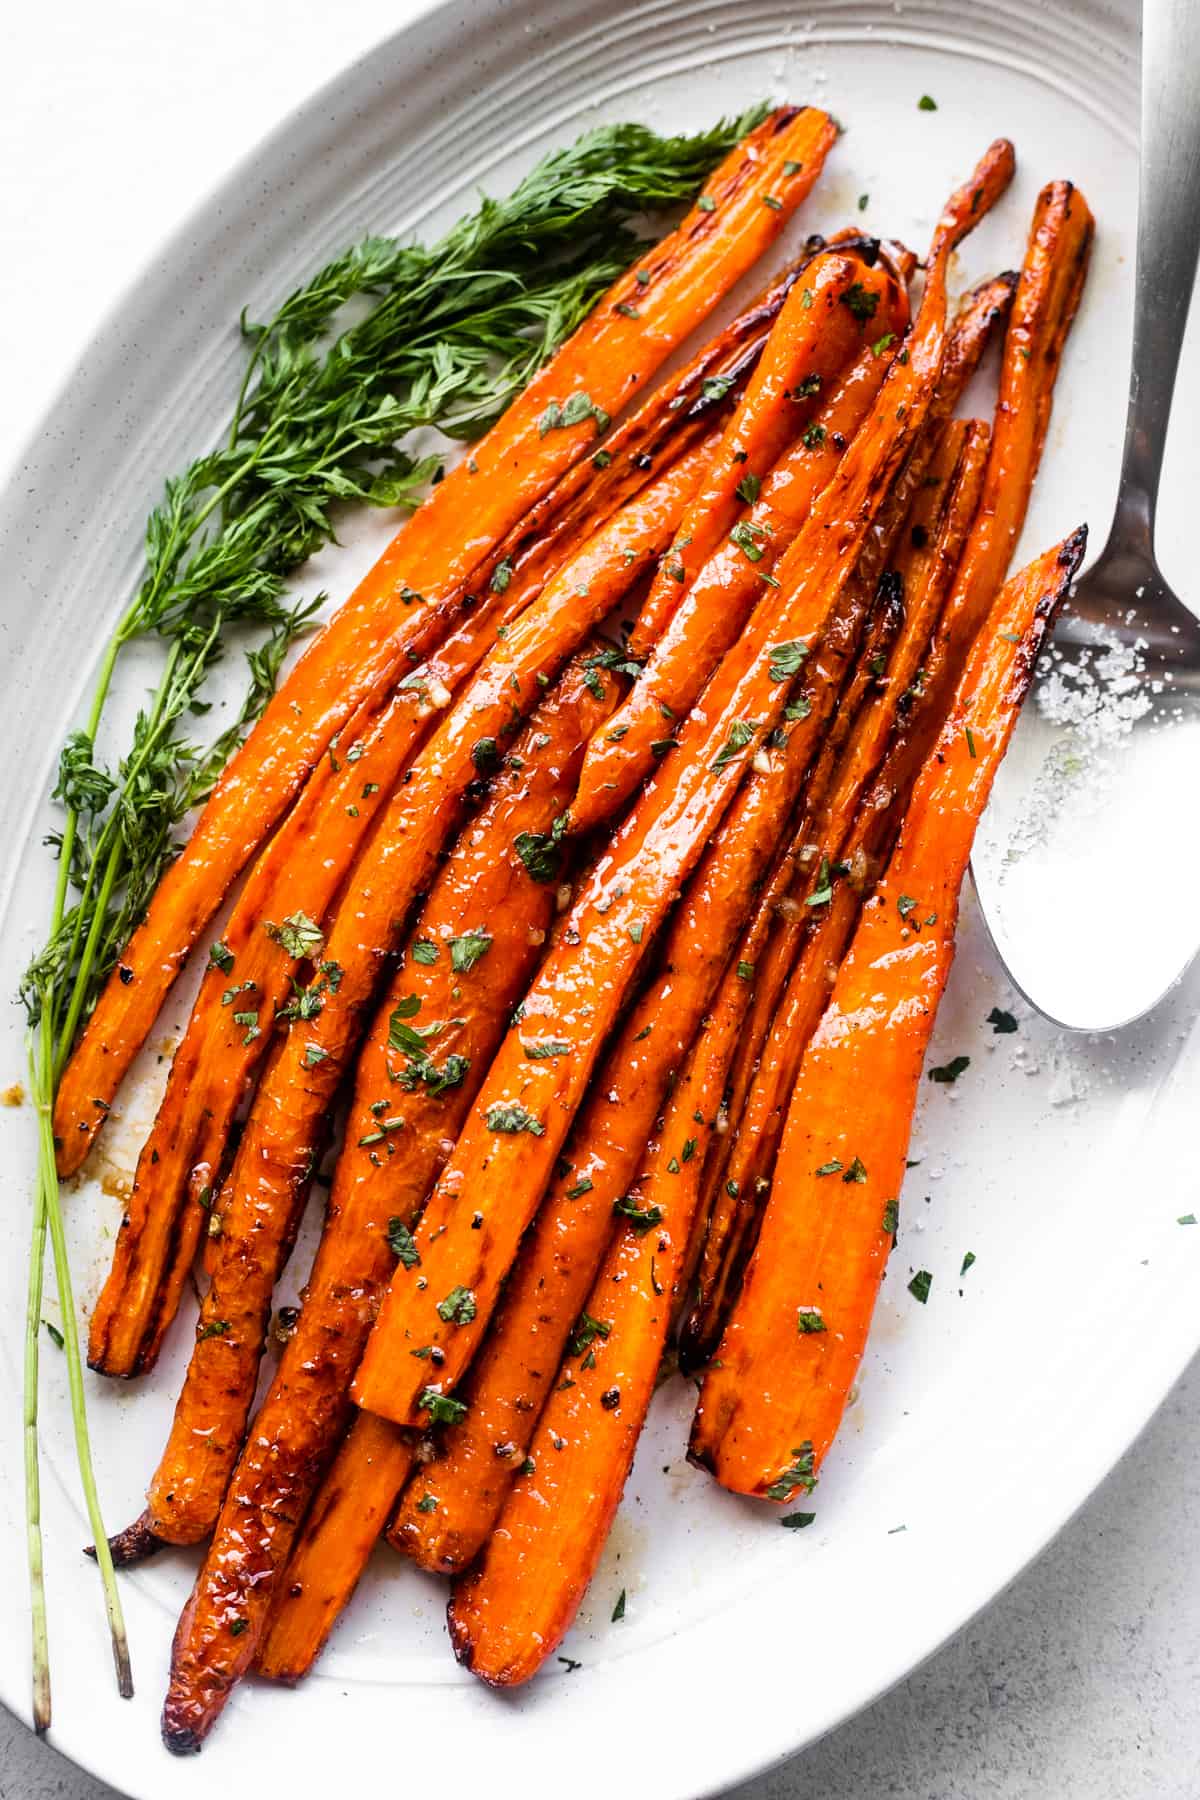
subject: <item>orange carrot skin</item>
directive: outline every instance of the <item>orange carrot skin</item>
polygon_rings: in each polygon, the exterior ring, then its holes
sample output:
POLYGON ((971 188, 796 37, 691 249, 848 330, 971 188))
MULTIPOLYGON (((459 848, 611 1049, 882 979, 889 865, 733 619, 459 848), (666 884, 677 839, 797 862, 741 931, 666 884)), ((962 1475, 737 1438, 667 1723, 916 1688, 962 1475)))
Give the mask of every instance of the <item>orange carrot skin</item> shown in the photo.
MULTIPOLYGON (((600 1330, 578 1333, 553 1381, 530 1446, 529 1460, 511 1486, 502 1513, 474 1568, 456 1582, 447 1614, 456 1657, 491 1686, 512 1686, 529 1679, 562 1641, 594 1572, 622 1493, 653 1393, 682 1279, 685 1255, 699 1192, 699 1156, 684 1157, 697 1135, 696 1118, 713 1118, 747 1004, 748 987, 732 966, 723 979, 714 1011, 692 1047, 644 1174, 627 1199, 647 1223, 621 1219, 581 1310, 600 1330)), ((411 1486, 437 1493, 437 1467, 422 1470, 411 1486)))
MULTIPOLYGON (((321 950, 321 1009, 309 1032, 293 1034, 256 1099, 243 1140, 241 1166, 255 1170, 255 1183, 283 1180, 292 1189, 315 1151, 317 1132, 351 1056, 397 926, 434 870, 442 845, 461 814, 463 796, 476 772, 473 752, 481 740, 501 739, 536 697, 538 677, 550 679, 593 622, 605 615, 669 536, 712 451, 711 437, 679 460, 591 538, 512 625, 396 790, 338 908, 321 950), (300 1059, 324 1052, 314 1067, 300 1059)), ((161 1183, 122 1227, 109 1276, 94 1315, 89 1353, 92 1365, 110 1374, 127 1374, 147 1364, 160 1343, 180 1281, 163 1296, 161 1287, 181 1211, 184 1232, 199 1233, 194 1209, 184 1208, 182 1188, 161 1183)))
POLYGON ((810 258, 779 313, 755 371, 727 427, 725 438, 655 577, 647 601, 647 617, 657 618, 665 612, 672 590, 688 585, 737 518, 740 508, 739 488, 749 476, 758 483, 814 417, 820 393, 861 347, 863 328, 842 299, 866 265, 846 255, 823 251, 810 258))
POLYGON ((969 658, 944 727, 919 775, 889 867, 863 914, 828 1008, 806 1052, 793 1096, 760 1236, 740 1295, 703 1384, 688 1453, 733 1491, 783 1501, 811 1485, 837 1430, 860 1361, 888 1254, 924 1057, 953 956, 958 896, 977 824, 1030 682, 1038 649, 1083 555, 1083 530, 1030 565, 1002 591, 969 658))
POLYGON ((783 750, 772 750, 768 772, 750 776, 691 881, 664 937, 659 971, 629 1014, 593 1085, 508 1283, 504 1301, 472 1365, 466 1389, 467 1418, 444 1429, 439 1460, 421 1469, 404 1496, 388 1538, 395 1546, 432 1571, 460 1569, 470 1562, 487 1536, 522 1459, 548 1386, 613 1230, 613 1208, 635 1176, 673 1071, 680 1066, 775 853, 780 821, 794 806, 811 754, 813 733, 796 729, 783 750), (437 1491, 438 1510, 421 1509, 427 1491, 437 1491))
MULTIPOLYGON (((737 1122, 705 1183, 710 1210, 697 1282, 697 1296, 680 1338, 681 1366, 698 1369, 714 1354, 729 1297, 739 1282, 770 1177, 786 1108, 803 1051, 818 1021, 857 917, 861 893, 880 857, 875 843, 885 815, 870 819, 870 831, 855 822, 860 799, 879 762, 898 713, 920 703, 912 686, 977 507, 990 432, 983 424, 950 421, 906 525, 894 566, 910 610, 886 670, 886 689, 875 704, 858 717, 818 817, 804 820, 816 856, 808 868, 849 862, 849 881, 834 880, 834 901, 815 912, 808 907, 779 922, 756 976, 754 1006, 743 1037, 744 1056, 730 1101, 730 1114, 737 1122)), ((936 708, 931 707, 923 730, 937 729, 936 708)), ((895 792, 889 810, 898 814, 904 794, 895 792)))
POLYGON ((257 1674, 292 1685, 304 1677, 318 1657, 333 1626, 350 1597, 381 1534, 395 1500, 413 1465, 417 1438, 374 1415, 359 1412, 304 1522, 303 1533, 283 1574, 255 1664, 257 1674))
POLYGON ((554 945, 525 1002, 525 1019, 504 1040, 476 1105, 422 1220, 418 1235, 427 1287, 394 1279, 354 1381, 356 1403, 402 1425, 419 1424, 434 1395, 450 1391, 473 1354, 591 1074, 599 1050, 668 905, 731 801, 740 764, 760 732, 769 736, 783 711, 783 685, 770 646, 817 639, 836 608, 868 529, 932 401, 945 341, 944 261, 1012 176, 1012 146, 993 144, 968 187, 958 191, 943 214, 907 362, 892 361, 881 392, 874 429, 859 432, 812 516, 779 566, 780 592, 757 606, 738 648, 710 677, 702 708, 689 715, 680 736, 680 750, 644 791, 571 911, 571 938, 554 945), (459 1286, 471 1291, 472 1320, 447 1325, 436 1310, 441 1299, 459 1286), (411 1349, 430 1345, 443 1353, 437 1384, 414 1378, 411 1349), (568 1044, 570 1052, 528 1058, 528 1037, 568 1044), (466 1229, 466 1195, 484 1223, 466 1229))
MULTIPOLYGON (((482 874, 472 841, 452 853, 418 925, 407 960, 360 1066, 333 1206, 344 1207, 345 1164, 362 1182, 386 1188, 403 1219, 423 1197, 444 1157, 442 1146, 458 1127, 503 1027, 504 1014, 538 955, 536 940, 550 922, 551 891, 514 875, 503 857, 482 874), (388 1018, 401 989, 418 991, 429 1017, 462 1016, 438 1035, 437 1059, 466 1057, 463 1082, 439 1094, 422 1085, 410 1093, 389 1079, 388 1018), (448 933, 485 931, 487 946, 469 971, 454 971, 448 933), (403 1116, 403 1127, 385 1131, 378 1108, 383 1095, 388 1118, 403 1116)), ((241 1443, 254 1392, 274 1285, 292 1236, 305 1184, 254 1183, 235 1169, 216 1247, 211 1285, 199 1312, 196 1342, 166 1448, 149 1492, 149 1516, 155 1535, 176 1543, 197 1542, 212 1530, 241 1443)), ((544 830, 567 802, 578 770, 584 733, 616 700, 614 685, 605 677, 599 698, 591 689, 598 676, 582 666, 570 669, 513 748, 517 764, 502 775, 497 791, 467 833, 473 841, 499 827, 510 833, 544 830)))
MULTIPOLYGON (((429 1568, 447 1568, 470 1560, 498 1510, 536 1418, 537 1406, 612 1230, 612 1209, 634 1172, 667 1082, 709 997, 737 926, 770 858, 778 816, 790 810, 809 758, 811 741, 798 735, 786 754, 773 753, 770 773, 752 778, 740 792, 727 828, 709 848, 664 941, 662 972, 635 1008, 605 1062, 594 1099, 581 1116, 566 1155, 572 1169, 556 1181, 510 1283, 506 1304, 473 1369, 467 1421, 446 1431, 446 1454, 438 1464, 439 1515, 419 1510, 425 1492, 415 1481, 398 1516, 394 1542, 429 1568), (426 1531, 404 1531, 410 1514, 426 1531), (513 1444, 508 1456, 495 1454, 508 1438, 513 1444), (537 1325, 526 1342, 532 1305, 537 1325)), ((295 1682, 309 1670, 354 1586, 411 1464, 411 1435, 372 1414, 360 1414, 327 1476, 284 1576, 257 1666, 270 1678, 295 1682)))
POLYGON ((329 1212, 297 1324, 228 1487, 212 1542, 176 1635, 163 1731, 174 1741, 201 1740, 257 1650, 280 1572, 346 1417, 348 1383, 395 1256, 388 1239, 393 1219, 412 1221, 444 1153, 443 1130, 452 1138, 514 998, 528 976, 554 905, 554 887, 533 881, 510 843, 517 831, 553 817, 588 729, 613 697, 599 698, 572 673, 537 713, 517 751, 523 767, 510 766, 499 778, 494 799, 458 843, 413 934, 439 943, 451 925, 487 921, 495 942, 469 972, 458 973, 445 953, 432 963, 408 960, 404 992, 419 991, 432 1013, 465 1017, 454 1044, 472 1063, 461 1086, 438 1096, 406 1092, 390 1080, 389 997, 360 1059, 347 1141, 338 1164, 329 1212), (413 1117, 414 1154, 382 1155, 375 1132, 392 1141, 372 1107, 380 1095, 400 1094, 413 1117), (543 725, 552 726, 552 742, 535 749, 543 725), (248 1622, 234 1637, 227 1628, 232 1617, 248 1622))
POLYGON ((1094 236, 1094 218, 1081 192, 1068 182, 1053 182, 1041 191, 1036 205, 1026 256, 1019 276, 1005 340, 990 458, 976 522, 931 653, 932 670, 949 658, 952 680, 1007 570, 1022 527, 1050 419, 1054 386, 1065 342, 1083 290, 1094 236))
MULTIPOLYGON (((667 734, 662 720, 682 715, 694 702, 706 677, 735 641, 763 586, 809 515, 815 501, 832 476, 845 446, 861 425, 876 398, 890 362, 889 346, 904 329, 908 317, 905 293, 882 267, 870 271, 843 258, 828 258, 818 272, 824 308, 838 323, 871 340, 835 387, 807 433, 766 473, 761 492, 744 514, 742 541, 727 537, 681 593, 673 615, 625 706, 590 750, 573 811, 579 830, 591 830, 612 814, 652 766, 655 744, 667 734), (878 303, 871 320, 857 321, 843 301, 847 271, 856 276, 856 286, 878 303)), ((842 330, 830 337, 840 345, 842 330)))
POLYGON ((427 617, 443 633, 466 583, 488 554, 588 449, 597 428, 593 417, 557 431, 541 429, 548 405, 583 390, 605 414, 619 412, 775 238, 812 187, 836 138, 836 125, 818 109, 779 108, 733 150, 707 183, 703 202, 629 270, 465 460, 431 494, 327 627, 316 636, 224 773, 181 857, 172 865, 99 1002, 84 1038, 79 1070, 66 1070, 55 1115, 64 1176, 78 1167, 104 1111, 93 1098, 111 1093, 146 1035, 175 976, 238 873, 295 796, 340 726, 374 694, 379 702, 405 668, 409 648, 428 654, 427 617), (102 1084, 88 1078, 111 1067, 102 1084))

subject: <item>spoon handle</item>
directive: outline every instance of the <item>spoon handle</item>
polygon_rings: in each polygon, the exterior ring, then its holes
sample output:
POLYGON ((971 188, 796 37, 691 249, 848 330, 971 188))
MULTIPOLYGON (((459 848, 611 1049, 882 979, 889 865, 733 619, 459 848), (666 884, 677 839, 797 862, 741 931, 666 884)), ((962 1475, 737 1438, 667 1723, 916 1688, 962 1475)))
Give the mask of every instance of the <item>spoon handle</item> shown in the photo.
POLYGON ((1196 90, 1200 75, 1200 0, 1142 0, 1142 108, 1137 260, 1132 366, 1123 461, 1114 535, 1124 546, 1151 555, 1159 479, 1175 381, 1200 246, 1200 110, 1196 90))

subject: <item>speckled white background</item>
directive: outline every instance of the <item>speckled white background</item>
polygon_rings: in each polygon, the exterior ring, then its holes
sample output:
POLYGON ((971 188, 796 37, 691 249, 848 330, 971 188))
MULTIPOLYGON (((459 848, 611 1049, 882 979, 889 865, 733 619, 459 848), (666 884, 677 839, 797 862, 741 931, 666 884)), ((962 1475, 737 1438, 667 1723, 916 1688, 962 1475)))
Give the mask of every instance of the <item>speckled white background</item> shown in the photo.
MULTIPOLYGON (((1015 1800, 1019 1797, 1196 1800, 1200 1793, 1200 1577, 1193 1552, 1200 1524, 1200 1378, 1195 1364, 1134 1451, 1042 1559, 954 1644, 864 1715, 777 1772, 739 1791, 743 1800, 861 1800, 878 1795, 904 1800, 1015 1800)), ((0 120, 0 330, 4 403, 0 411, 0 467, 6 466, 104 312, 168 228, 290 107, 405 18, 407 0, 286 0, 208 0, 202 9, 171 0, 59 0, 57 7, 0 8, 0 65, 7 77, 0 120)), ((82 1775, 0 1712, 0 1800, 98 1800, 114 1791, 82 1775)), ((23 1597, 4 1595, 5 1630, 22 1617, 23 1597)))

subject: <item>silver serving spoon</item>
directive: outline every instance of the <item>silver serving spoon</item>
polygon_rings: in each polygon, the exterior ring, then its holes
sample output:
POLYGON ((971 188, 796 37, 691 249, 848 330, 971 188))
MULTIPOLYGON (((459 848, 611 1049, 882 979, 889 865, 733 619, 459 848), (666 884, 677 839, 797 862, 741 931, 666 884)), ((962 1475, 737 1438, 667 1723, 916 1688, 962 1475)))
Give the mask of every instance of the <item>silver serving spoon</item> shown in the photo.
POLYGON ((1155 513, 1165 438, 1200 246, 1200 0, 1144 0, 1142 19, 1142 124, 1133 353, 1123 461, 1115 519, 1105 549, 1077 585, 1011 753, 1014 764, 999 788, 973 861, 973 875, 991 937, 1014 983, 1036 1009, 1070 1030, 1108 1030, 1133 1021, 1156 1004, 1200 950, 1200 839, 1194 801, 1200 786, 1200 628, 1194 615, 1166 585, 1154 557, 1155 513))

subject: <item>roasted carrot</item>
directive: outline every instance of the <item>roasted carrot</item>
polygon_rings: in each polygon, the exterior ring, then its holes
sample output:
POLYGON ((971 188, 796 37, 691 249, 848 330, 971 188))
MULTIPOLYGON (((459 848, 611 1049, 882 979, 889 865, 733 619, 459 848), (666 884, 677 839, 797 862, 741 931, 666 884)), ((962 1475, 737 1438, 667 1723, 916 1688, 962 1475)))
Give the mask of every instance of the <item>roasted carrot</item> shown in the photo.
MULTIPOLYGON (((404 1547, 430 1566, 445 1567, 473 1554, 502 1502, 508 1481, 518 1465, 541 1398, 612 1229, 613 1209, 635 1169, 669 1079, 712 992, 730 942, 770 861, 780 813, 790 809, 811 753, 812 735, 796 733, 787 747, 772 752, 771 766, 746 784, 692 881, 667 934, 660 971, 608 1054, 593 1100, 578 1121, 566 1158, 512 1278, 504 1310, 472 1374, 471 1404, 465 1421, 447 1428, 448 1450, 437 1471, 447 1499, 436 1524, 415 1493, 415 1517, 433 1528, 435 1546, 400 1529, 404 1547)), ((282 1581, 258 1665, 264 1675, 295 1682, 309 1669, 357 1579, 374 1543, 373 1522, 383 1523, 410 1465, 412 1434, 370 1414, 360 1414, 329 1471, 282 1581)))
POLYGON ((865 536, 928 410, 942 362, 945 336, 945 263, 954 245, 986 211, 1012 174, 1012 147, 1001 141, 992 147, 969 185, 954 196, 939 222, 925 292, 904 363, 893 359, 874 414, 851 445, 808 522, 779 566, 780 593, 758 604, 736 650, 710 677, 702 706, 689 715, 672 756, 643 793, 571 911, 571 929, 551 950, 524 1004, 526 1018, 508 1034, 419 1227, 425 1286, 393 1280, 355 1379, 356 1402, 400 1424, 413 1424, 453 1387, 473 1352, 585 1089, 599 1050, 667 908, 731 800, 746 757, 760 734, 773 732, 784 707, 783 685, 835 612, 865 536), (436 1310, 442 1296, 461 1287, 472 1293, 473 1318, 448 1326, 436 1310), (444 1357, 437 1384, 414 1379, 411 1345, 438 1347, 444 1357), (528 1043, 565 1045, 559 1054, 528 1055, 528 1043), (485 1210, 479 1230, 469 1224, 476 1209, 485 1210))
MULTIPOLYGON (((258 1186, 282 1180, 293 1186, 311 1161, 322 1120, 353 1050, 398 928, 432 874, 445 841, 461 815, 464 795, 476 773, 480 746, 502 741, 595 621, 604 617, 667 540, 706 464, 714 438, 691 450, 595 533, 500 639, 396 790, 313 957, 317 977, 296 1005, 315 1013, 309 1033, 292 1034, 255 1100, 242 1144, 242 1162, 258 1186), (301 1060, 323 1052, 316 1066, 301 1060)), ((186 1205, 180 1180, 147 1181, 135 1191, 117 1240, 111 1271, 93 1316, 88 1360, 107 1374, 129 1374, 152 1363, 173 1313, 200 1231, 199 1207, 186 1205)), ((233 1015, 251 1034, 270 1023, 254 1010, 234 1006, 233 1015)))
MULTIPOLYGON (((545 887, 522 880, 512 905, 513 871, 502 857, 481 870, 478 846, 498 830, 545 830, 569 799, 587 729, 615 703, 615 685, 585 662, 571 666, 520 738, 492 797, 453 851, 422 912, 399 979, 430 1016, 454 1015, 438 1035, 436 1058, 444 1075, 397 1089, 383 1073, 393 998, 364 1056, 348 1127, 347 1162, 360 1181, 386 1187, 404 1225, 416 1203, 404 1206, 391 1165, 398 1152, 403 1162, 403 1189, 423 1193, 435 1178, 444 1143, 464 1114, 513 999, 537 957, 536 940, 549 922, 553 899, 545 887), (381 1094, 396 1102, 380 1113, 381 1094), (393 1113, 404 1124, 388 1130, 393 1113)), ((208 1293, 201 1307, 196 1342, 164 1455, 150 1488, 149 1519, 155 1534, 172 1542, 193 1542, 207 1536, 215 1522, 251 1407, 273 1288, 294 1227, 299 1190, 260 1190, 234 1173, 208 1293)), ((339 1165, 337 1208, 346 1178, 339 1165)))
POLYGON ((1082 557, 1086 535, 1082 529, 1013 579, 1000 594, 968 659, 940 738, 921 768, 888 869, 865 909, 829 1004, 801 1064, 756 1249, 714 1362, 704 1377, 689 1454, 735 1491, 781 1501, 811 1487, 836 1432, 863 1351, 879 1285, 896 1230, 897 1205, 923 1060, 953 956, 958 895, 979 818, 1030 683, 1038 649, 1082 557))
POLYGON ((359 1412, 305 1519, 302 1534, 282 1576, 255 1665, 255 1671, 269 1679, 294 1684, 307 1674, 358 1582, 417 1454, 418 1436, 372 1414, 359 1412))
POLYGON ((1044 187, 1037 200, 1027 249, 1015 293, 1004 346, 990 456, 978 516, 929 658, 933 674, 946 659, 951 682, 1006 572, 1020 534, 1049 423, 1054 387, 1065 342, 1083 290, 1094 232, 1094 221, 1084 196, 1071 183, 1058 181, 1044 187))
POLYGON ((683 517, 677 536, 659 565, 644 607, 642 631, 660 635, 674 608, 680 590, 689 584, 736 520, 747 492, 753 497, 765 476, 814 418, 821 395, 861 349, 864 323, 845 301, 856 281, 860 281, 855 295, 885 291, 883 282, 869 290, 859 279, 866 271, 866 260, 825 250, 811 257, 780 311, 754 374, 732 416, 708 474, 683 517))
MULTIPOLYGON (((226 1492, 216 1530, 176 1640, 164 1731, 202 1738, 257 1649, 279 1572, 348 1413, 347 1386, 381 1291, 397 1258, 411 1256, 411 1226, 516 997, 527 979, 555 904, 554 885, 533 878, 511 840, 523 829, 549 823, 589 725, 613 700, 611 676, 586 663, 567 674, 540 709, 499 779, 492 801, 461 836, 415 928, 403 970, 383 1007, 359 1064, 347 1141, 339 1158, 328 1216, 297 1323, 226 1492), (414 997, 448 1021, 441 1033, 426 1039, 435 1068, 409 1086, 408 1026, 414 997), (438 956, 411 955, 418 944, 433 944, 438 956), (385 1148, 402 1137, 405 1149, 389 1157, 385 1148), (235 1636, 228 1631, 231 1617, 247 1620, 235 1636), (406 1126, 393 1133, 389 1121, 402 1113, 406 1126), (397 1113, 376 1110, 382 1096, 397 1113)), ((193 1490, 193 1503, 201 1505, 203 1484, 221 1486, 221 1469, 206 1471, 193 1490)))
POLYGON ((673 1073, 678 1069, 763 883, 772 891, 779 822, 790 815, 832 698, 818 695, 811 675, 803 698, 808 715, 749 777, 703 856, 664 935, 657 971, 625 1020, 596 1077, 510 1278, 501 1307, 473 1363, 464 1392, 467 1415, 445 1427, 437 1460, 409 1487, 389 1535, 394 1544, 431 1570, 460 1569, 472 1560, 494 1522, 532 1433, 538 1411, 613 1229, 614 1211, 634 1177, 673 1073), (430 1490, 438 1495, 437 1511, 421 1504, 430 1490))
MULTIPOLYGON (((692 1046, 642 1175, 624 1202, 625 1209, 584 1305, 561 1368, 557 1367, 528 1454, 476 1565, 455 1584, 448 1612, 451 1640, 458 1660, 489 1684, 508 1687, 528 1679, 560 1643, 588 1586, 618 1506, 661 1365, 699 1189, 699 1157, 685 1155, 697 1137, 696 1118, 712 1119, 748 1000, 748 986, 732 965, 723 977, 712 1015, 692 1046)), ((436 1464, 413 1482, 437 1495, 436 1464)))
POLYGON ((839 292, 833 278, 839 258, 823 267, 832 314, 867 340, 859 355, 792 449, 770 470, 741 490, 750 503, 742 518, 689 584, 680 587, 678 604, 625 706, 590 749, 572 812, 580 830, 590 830, 614 813, 651 767, 657 743, 664 738, 664 722, 683 715, 694 702, 706 678, 732 644, 779 561, 797 535, 876 398, 908 315, 905 293, 883 268, 857 271, 861 277, 839 292), (863 317, 859 320, 844 302, 852 296, 863 317))
POLYGON ((122 1075, 145 1037, 175 976, 236 877, 292 800, 340 727, 374 695, 380 704, 416 650, 423 659, 455 616, 465 585, 496 545, 543 499, 566 469, 586 455, 602 420, 624 407, 776 236, 813 185, 837 133, 832 120, 816 109, 779 108, 728 156, 682 223, 627 272, 474 450, 431 494, 333 620, 312 642, 219 782, 182 856, 171 866, 107 986, 59 1089, 55 1120, 64 1176, 78 1167, 122 1075))
MULTIPOLYGON (((756 977, 755 1014, 748 1023, 729 1108, 732 1125, 705 1176, 707 1224, 693 1304, 679 1338, 683 1367, 699 1368, 714 1351, 728 1301, 742 1273, 779 1141, 783 1114, 806 1043, 820 1016, 878 857, 879 818, 871 838, 852 832, 863 793, 876 771, 897 718, 911 712, 920 688, 919 666, 953 577, 978 502, 989 437, 986 425, 954 421, 947 428, 909 516, 892 574, 907 603, 907 615, 874 704, 857 715, 822 807, 800 827, 808 848, 809 891, 802 906, 795 900, 779 921, 756 977)), ((931 709, 922 729, 927 738, 941 723, 931 709)), ((903 793, 892 795, 891 812, 903 810, 903 793)))

